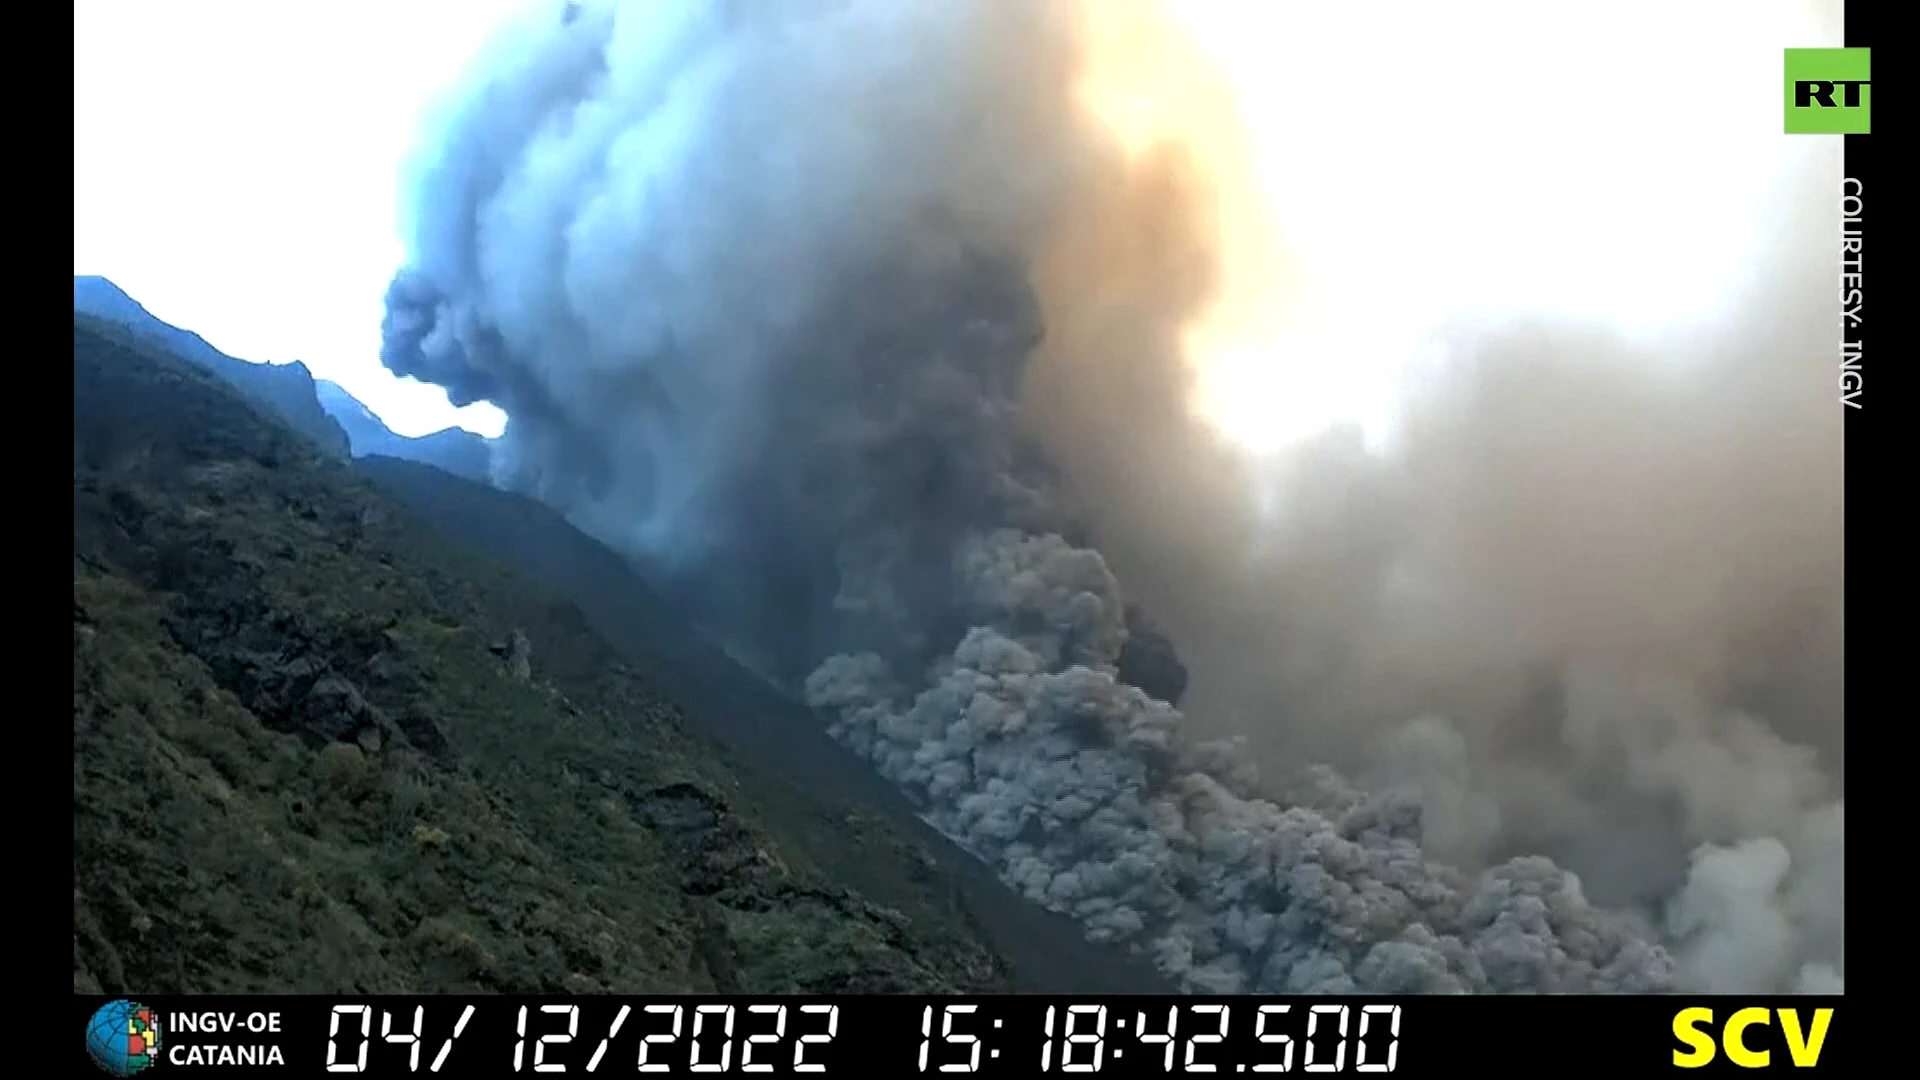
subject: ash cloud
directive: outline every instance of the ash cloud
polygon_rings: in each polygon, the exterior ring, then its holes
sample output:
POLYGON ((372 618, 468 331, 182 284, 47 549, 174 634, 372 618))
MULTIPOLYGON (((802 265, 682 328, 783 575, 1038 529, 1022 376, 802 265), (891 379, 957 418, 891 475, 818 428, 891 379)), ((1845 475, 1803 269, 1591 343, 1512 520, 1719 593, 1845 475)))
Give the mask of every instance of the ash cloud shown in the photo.
POLYGON ((1262 761, 1334 762, 1376 788, 1413 793, 1427 814, 1426 850, 1469 871, 1520 853, 1546 853, 1577 873, 1598 905, 1635 914, 1677 957, 1681 985, 1726 991, 1838 985, 1843 971, 1843 451, 1834 393, 1837 160, 1814 160, 1794 190, 1766 270, 1718 325, 1692 335, 1634 342, 1582 326, 1508 327, 1474 339, 1433 373, 1394 449, 1370 455, 1336 432, 1272 475, 1274 516, 1250 549, 1165 534, 1172 518, 1124 520, 1103 549, 1135 598, 1163 617, 1194 667, 1188 712, 1200 727, 1246 733, 1262 761))
POLYGON ((532 9, 480 58, 412 170, 410 262, 389 291, 383 358, 390 368, 502 406, 511 416, 499 482, 537 495, 649 565, 740 653, 818 708, 832 730, 1013 886, 1200 991, 1614 991, 1841 987, 1840 453, 1831 385, 1827 219, 1782 241, 1781 266, 1721 332, 1683 343, 1624 344, 1575 326, 1512 330, 1475 339, 1433 376, 1395 449, 1376 453, 1337 433, 1271 463, 1246 460, 1192 415, 1181 338, 1215 285, 1216 181, 1179 152, 1123 153, 1074 96, 1091 8, 1069 3, 963 4, 791 0, 776 3, 578 4, 532 9))

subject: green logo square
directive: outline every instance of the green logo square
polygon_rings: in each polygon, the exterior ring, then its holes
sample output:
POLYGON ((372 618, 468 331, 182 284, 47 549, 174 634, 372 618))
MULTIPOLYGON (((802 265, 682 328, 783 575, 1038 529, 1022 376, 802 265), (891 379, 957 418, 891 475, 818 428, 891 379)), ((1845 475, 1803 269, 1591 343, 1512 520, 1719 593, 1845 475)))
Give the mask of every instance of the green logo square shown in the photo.
POLYGON ((1791 134, 1867 134, 1870 128, 1869 48, 1843 48, 1839 49, 1785 49, 1785 132, 1791 134))

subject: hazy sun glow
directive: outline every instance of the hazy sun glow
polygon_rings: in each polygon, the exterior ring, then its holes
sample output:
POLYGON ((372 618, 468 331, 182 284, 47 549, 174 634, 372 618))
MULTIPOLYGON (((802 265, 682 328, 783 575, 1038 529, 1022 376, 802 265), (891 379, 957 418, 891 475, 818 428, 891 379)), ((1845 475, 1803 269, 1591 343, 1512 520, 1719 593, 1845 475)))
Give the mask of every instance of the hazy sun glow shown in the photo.
POLYGON ((1262 451, 1347 420, 1379 436, 1390 424, 1402 376, 1449 328, 1537 313, 1604 321, 1630 333, 1654 333, 1709 317, 1729 297, 1768 230, 1768 199, 1810 142, 1781 133, 1779 86, 1782 48, 1841 44, 1800 0, 1654 0, 1548 4, 1533 0, 1417 0, 1371 5, 1190 0, 1147 5, 1086 0, 1097 32, 1084 84, 1089 103, 1135 148, 1170 138, 1187 144, 1221 186, 1224 277, 1215 311, 1190 333, 1206 413, 1237 440, 1262 451), (1177 48, 1166 41, 1165 15, 1185 31, 1177 48))

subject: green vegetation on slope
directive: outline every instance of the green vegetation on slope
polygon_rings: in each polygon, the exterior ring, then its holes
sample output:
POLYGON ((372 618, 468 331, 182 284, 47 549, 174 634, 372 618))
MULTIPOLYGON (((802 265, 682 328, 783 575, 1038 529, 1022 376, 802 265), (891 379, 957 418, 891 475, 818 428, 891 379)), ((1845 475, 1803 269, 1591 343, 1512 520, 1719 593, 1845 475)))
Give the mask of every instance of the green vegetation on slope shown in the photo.
POLYGON ((497 567, 450 548, 340 465, 203 373, 75 319, 75 988, 88 991, 961 992, 1007 989, 1007 976, 938 868, 907 836, 742 769, 593 633, 577 609, 536 595, 497 567), (857 857, 889 883, 883 905, 840 886, 821 867, 857 857))

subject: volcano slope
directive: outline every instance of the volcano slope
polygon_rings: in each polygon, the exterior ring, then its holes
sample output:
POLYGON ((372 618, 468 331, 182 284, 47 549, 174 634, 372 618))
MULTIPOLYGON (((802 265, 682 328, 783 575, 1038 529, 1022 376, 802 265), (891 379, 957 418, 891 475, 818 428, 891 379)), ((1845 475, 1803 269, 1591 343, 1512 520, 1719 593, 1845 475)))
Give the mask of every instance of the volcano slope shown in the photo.
MULTIPOLYGON (((735 745, 793 718, 745 672, 691 645, 648 666, 601 636, 581 609, 468 546, 448 542, 417 515, 202 370, 76 315, 74 369, 74 920, 76 992, 953 992, 1159 989, 1156 980, 1015 897, 893 802, 867 801, 863 768, 812 726, 752 761, 723 744, 701 710, 721 710, 735 745), (802 784, 772 769, 795 758, 802 784)), ((629 648, 692 632, 628 613, 629 648)), ((437 473, 428 483, 484 505, 492 492, 437 473)))

